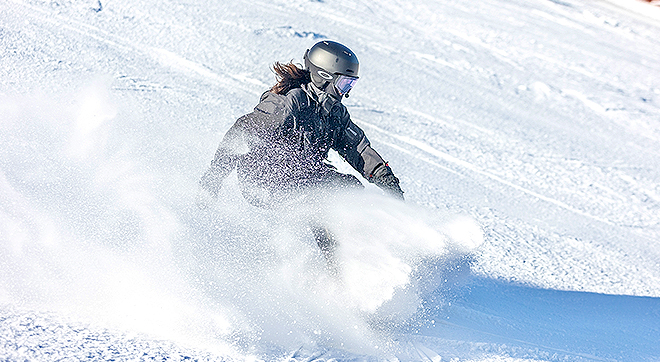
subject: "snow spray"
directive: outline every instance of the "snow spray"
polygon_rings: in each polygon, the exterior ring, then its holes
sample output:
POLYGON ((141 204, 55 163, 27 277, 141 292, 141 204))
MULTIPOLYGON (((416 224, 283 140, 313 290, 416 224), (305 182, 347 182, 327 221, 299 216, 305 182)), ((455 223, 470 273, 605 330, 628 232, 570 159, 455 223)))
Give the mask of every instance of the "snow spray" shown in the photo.
POLYGON ((205 284, 205 291, 212 299, 232 308, 230 324, 240 327, 238 340, 248 341, 243 347, 249 347, 264 341, 290 351, 302 346, 335 348, 361 354, 388 355, 395 349, 391 339, 393 327, 407 321, 419 312, 424 297, 442 284, 451 262, 464 257, 483 242, 481 229, 471 218, 439 215, 428 210, 368 191, 340 194, 294 202, 274 210, 258 209, 238 200, 231 200, 230 194, 239 194, 235 181, 228 181, 220 199, 230 198, 211 210, 196 216, 187 240, 195 240, 187 252, 189 271, 205 284), (330 261, 317 245, 313 229, 321 226, 325 228, 337 244, 330 261))
POLYGON ((83 86, 75 94, 18 96, 0 98, 0 264, 0 303, 16 308, 56 313, 74 320, 181 342, 204 344, 208 341, 223 353, 232 349, 227 344, 219 343, 217 337, 225 332, 227 327, 219 308, 207 309, 203 299, 180 272, 172 253, 172 243, 182 228, 171 202, 185 194, 185 187, 177 183, 177 177, 151 166, 153 157, 143 147, 146 130, 134 127, 136 120, 119 112, 118 101, 109 95, 109 79, 101 78, 83 86), (171 185, 163 187, 166 177, 171 185))
MULTIPOLYGON (((193 205, 198 175, 184 166, 177 175, 174 165, 153 165, 154 149, 143 144, 167 140, 169 134, 133 126, 136 120, 126 115, 107 92, 108 83, 100 79, 64 101, 45 97, 2 99, 0 165, 0 303, 40 311, 51 311, 104 326, 202 346, 211 346, 222 353, 244 355, 279 352, 283 355, 305 345, 326 347, 373 355, 389 354, 391 327, 416 315, 425 295, 439 284, 446 261, 470 254, 482 241, 481 229, 471 219, 446 216, 369 191, 321 198, 314 202, 294 203, 273 211, 251 207, 240 197, 235 178, 230 178, 221 192, 221 201, 204 212, 193 205), (332 268, 316 244, 312 227, 323 225, 337 242, 332 268), (125 132, 133 127, 135 135, 125 132)), ((185 164, 187 155, 167 162, 185 164)))

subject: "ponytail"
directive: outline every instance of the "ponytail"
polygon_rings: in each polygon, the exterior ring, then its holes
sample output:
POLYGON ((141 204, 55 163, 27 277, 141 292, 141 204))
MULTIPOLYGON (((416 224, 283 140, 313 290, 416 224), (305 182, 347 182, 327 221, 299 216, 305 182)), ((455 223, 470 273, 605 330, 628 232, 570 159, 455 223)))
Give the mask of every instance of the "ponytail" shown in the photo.
POLYGON ((277 83, 272 87, 270 91, 277 94, 286 94, 292 89, 301 87, 301 85, 311 82, 311 79, 309 71, 300 68, 292 62, 284 64, 277 62, 272 67, 273 71, 276 75, 277 83))

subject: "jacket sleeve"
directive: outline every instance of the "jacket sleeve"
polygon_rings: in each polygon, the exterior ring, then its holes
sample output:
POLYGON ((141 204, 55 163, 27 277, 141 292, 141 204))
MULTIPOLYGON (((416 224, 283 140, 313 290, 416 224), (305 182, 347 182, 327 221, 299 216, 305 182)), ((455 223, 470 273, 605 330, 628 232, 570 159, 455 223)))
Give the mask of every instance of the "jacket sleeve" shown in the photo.
POLYGON ((243 116, 227 131, 217 150, 209 168, 204 174, 200 181, 200 186, 215 198, 222 186, 223 181, 233 170, 237 165, 239 155, 244 154, 248 152, 248 147, 245 138, 243 125, 244 121, 247 116, 243 116))
POLYGON ((349 119, 343 133, 338 139, 335 148, 344 159, 365 178, 371 182, 374 175, 375 171, 386 163, 383 159, 371 146, 369 141, 363 131, 349 119))
POLYGON ((237 166, 241 157, 251 152, 261 150, 267 147, 271 147, 275 144, 282 143, 287 144, 286 140, 292 136, 293 122, 300 108, 300 95, 296 93, 286 97, 267 92, 262 95, 259 103, 252 112, 239 118, 233 126, 226 133, 217 150, 209 168, 200 179, 200 186, 215 198, 222 186, 222 182, 237 166))
POLYGON ((342 157, 366 179, 382 189, 398 198, 403 199, 403 192, 399 185, 399 181, 394 175, 387 163, 371 146, 369 141, 363 131, 351 121, 346 111, 345 117, 348 118, 347 125, 343 133, 338 139, 335 148, 342 157))

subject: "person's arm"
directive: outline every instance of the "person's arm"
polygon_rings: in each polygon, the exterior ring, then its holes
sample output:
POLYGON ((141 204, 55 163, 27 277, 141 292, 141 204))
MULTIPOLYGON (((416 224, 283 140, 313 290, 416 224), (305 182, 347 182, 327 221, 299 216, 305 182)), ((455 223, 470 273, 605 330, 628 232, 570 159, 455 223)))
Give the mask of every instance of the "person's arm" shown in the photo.
POLYGON ((215 198, 222 186, 223 181, 237 165, 240 156, 252 151, 262 149, 266 147, 273 147, 277 144, 290 144, 288 138, 293 137, 295 118, 301 106, 299 98, 307 98, 301 90, 300 94, 293 92, 285 97, 268 92, 264 93, 253 112, 238 119, 225 135, 219 146, 209 168, 200 179, 200 187, 215 198))
POLYGON ((247 145, 245 144, 244 135, 241 118, 229 129, 223 138, 207 171, 204 173, 199 182, 201 188, 214 198, 216 198, 219 191, 222 187, 222 182, 233 170, 237 164, 239 155, 247 152, 247 145))
POLYGON ((335 148, 342 157, 367 180, 392 195, 403 200, 403 192, 399 185, 399 181, 396 177, 387 163, 371 146, 369 141, 363 131, 349 119, 343 135, 340 136, 336 143, 335 148))

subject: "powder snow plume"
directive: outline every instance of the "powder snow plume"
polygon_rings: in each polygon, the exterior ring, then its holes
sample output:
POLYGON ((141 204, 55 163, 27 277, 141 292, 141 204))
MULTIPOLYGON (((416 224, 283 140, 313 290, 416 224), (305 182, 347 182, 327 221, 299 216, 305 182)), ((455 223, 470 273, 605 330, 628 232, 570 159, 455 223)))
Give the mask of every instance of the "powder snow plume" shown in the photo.
POLYGON ((103 79, 84 86, 64 102, 52 96, 4 99, 3 136, 12 146, 3 148, 22 156, 4 157, 0 182, 2 196, 2 256, 4 273, 0 279, 1 301, 29 309, 48 310, 124 329, 202 345, 220 345, 224 353, 236 349, 253 354, 277 346, 283 353, 303 345, 326 346, 364 354, 390 353, 395 349, 391 337, 396 326, 422 315, 422 298, 440 285, 456 260, 464 260, 483 240, 479 226, 470 218, 437 214, 415 205, 387 198, 370 189, 358 193, 309 197, 293 201, 276 209, 258 209, 242 200, 233 176, 226 183, 219 202, 205 211, 194 206, 195 182, 179 182, 177 192, 159 186, 164 174, 151 167, 135 139, 113 144, 125 121, 116 117, 120 105, 110 97, 103 79), (322 225, 338 243, 330 265, 317 246, 311 229, 322 225))

